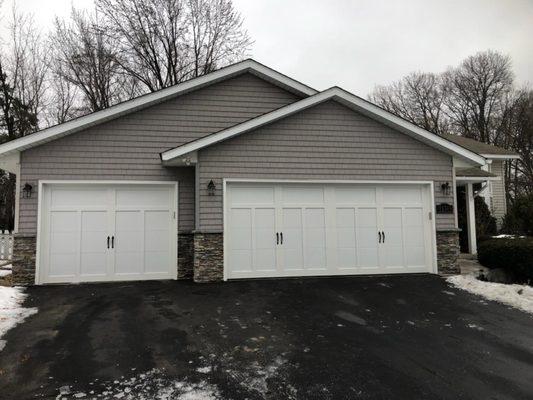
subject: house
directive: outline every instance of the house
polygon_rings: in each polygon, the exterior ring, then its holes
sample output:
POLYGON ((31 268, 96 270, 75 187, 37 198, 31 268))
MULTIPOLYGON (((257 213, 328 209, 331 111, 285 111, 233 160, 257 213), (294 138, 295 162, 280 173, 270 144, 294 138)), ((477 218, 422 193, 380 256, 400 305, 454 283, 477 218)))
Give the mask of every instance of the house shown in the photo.
POLYGON ((241 278, 402 273, 451 273, 457 271, 458 238, 456 186, 467 186, 471 252, 475 252, 475 218, 473 206, 475 183, 492 184, 491 201, 495 211, 505 213, 505 198, 502 193, 501 161, 516 156, 498 148, 455 137, 441 137, 424 130, 336 86, 320 92, 250 59, 194 79, 114 106, 35 133, 0 146, 0 166, 17 176, 16 233, 14 249, 13 277, 16 284, 27 284, 193 278, 197 283, 241 278))

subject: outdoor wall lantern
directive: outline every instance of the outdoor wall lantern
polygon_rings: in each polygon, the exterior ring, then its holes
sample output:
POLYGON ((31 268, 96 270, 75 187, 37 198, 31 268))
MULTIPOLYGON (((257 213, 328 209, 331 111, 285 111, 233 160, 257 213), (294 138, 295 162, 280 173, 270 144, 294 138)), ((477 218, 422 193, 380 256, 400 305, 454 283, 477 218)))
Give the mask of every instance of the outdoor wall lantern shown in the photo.
POLYGON ((442 194, 446 196, 450 195, 450 186, 449 182, 446 182, 442 184, 441 187, 442 194))
POLYGON ((22 192, 23 198, 31 198, 32 190, 32 185, 28 184, 30 183, 25 183, 24 188, 23 186, 22 192))
POLYGON ((214 180, 210 180, 210 181, 207 186, 208 195, 210 196, 214 196, 215 194, 216 187, 214 182, 212 181, 214 180))

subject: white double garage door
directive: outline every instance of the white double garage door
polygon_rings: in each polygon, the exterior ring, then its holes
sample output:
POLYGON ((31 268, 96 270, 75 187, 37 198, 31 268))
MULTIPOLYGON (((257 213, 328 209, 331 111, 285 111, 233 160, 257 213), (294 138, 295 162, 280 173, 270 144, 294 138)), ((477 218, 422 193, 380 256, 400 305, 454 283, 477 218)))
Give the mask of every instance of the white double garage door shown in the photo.
POLYGON ((435 231, 432 219, 432 205, 431 184, 406 183, 402 184, 378 184, 372 183, 338 184, 262 183, 226 182, 225 215, 225 279, 242 278, 328 275, 410 273, 435 272, 435 231))
POLYGON ((175 279, 177 275, 177 235, 176 231, 177 187, 175 183, 148 183, 142 184, 120 183, 45 183, 40 186, 37 283, 81 282, 159 279, 175 279))

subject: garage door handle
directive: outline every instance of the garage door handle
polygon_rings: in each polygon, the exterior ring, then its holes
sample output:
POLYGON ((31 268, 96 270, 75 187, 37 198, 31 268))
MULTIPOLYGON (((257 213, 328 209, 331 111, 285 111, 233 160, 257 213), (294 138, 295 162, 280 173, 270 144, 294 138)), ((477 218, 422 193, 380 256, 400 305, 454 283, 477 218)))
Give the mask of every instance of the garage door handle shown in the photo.
POLYGON ((384 231, 382 231, 383 243, 385 243, 385 235, 384 231))
POLYGON ((114 236, 112 236, 111 243, 113 249, 114 247, 114 236))
POLYGON ((281 241, 280 244, 283 244, 283 234, 281 231, 280 236, 281 241))
POLYGON ((381 243, 381 233, 382 232, 378 231, 378 243, 381 243))
POLYGON ((108 236, 107 239, 107 247, 109 250, 110 246, 110 236, 108 236))
POLYGON ((276 233, 276 244, 279 244, 279 233, 276 233))

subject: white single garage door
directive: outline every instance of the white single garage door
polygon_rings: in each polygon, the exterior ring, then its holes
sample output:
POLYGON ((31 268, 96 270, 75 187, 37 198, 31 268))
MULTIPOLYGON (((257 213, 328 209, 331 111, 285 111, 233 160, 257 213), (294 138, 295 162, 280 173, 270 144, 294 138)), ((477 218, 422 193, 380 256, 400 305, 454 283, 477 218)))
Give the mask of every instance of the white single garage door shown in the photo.
POLYGON ((225 278, 238 278, 329 275, 409 273, 434 272, 433 239, 430 186, 426 184, 287 184, 228 182, 226 190, 225 251, 225 278))
POLYGON ((177 275, 177 223, 176 219, 177 203, 177 187, 175 183, 154 184, 43 183, 40 216, 38 283, 49 283, 165 279, 175 279, 177 275))

